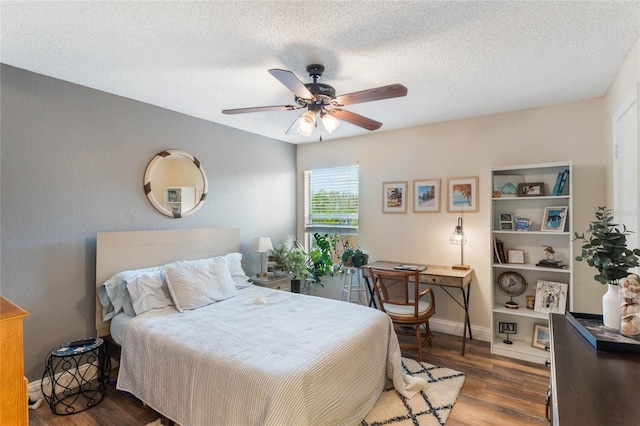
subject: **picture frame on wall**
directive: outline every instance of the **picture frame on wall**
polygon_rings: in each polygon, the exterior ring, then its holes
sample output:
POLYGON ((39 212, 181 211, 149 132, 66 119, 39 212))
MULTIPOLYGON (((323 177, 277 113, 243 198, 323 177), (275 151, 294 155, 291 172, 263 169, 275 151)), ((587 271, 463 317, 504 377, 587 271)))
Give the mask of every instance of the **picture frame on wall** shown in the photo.
POLYGON ((429 179, 421 179, 413 181, 413 209, 414 213, 435 213, 440 212, 440 179, 436 178, 431 178, 429 179))
POLYGON ((468 213, 478 212, 478 176, 471 177, 449 178, 447 182, 448 201, 447 206, 447 211, 450 212, 470 212, 468 213))
POLYGON ((397 181, 395 182, 383 182, 383 187, 382 194, 383 200, 382 213, 406 213, 406 208, 408 193, 407 194, 408 181, 397 181))
POLYGON ((541 228, 542 231, 560 232, 564 231, 568 208, 567 206, 552 206, 548 207, 545 207, 541 228))
POLYGON ((534 324, 532 340, 532 346, 539 349, 545 350, 545 347, 550 344, 549 329, 546 325, 540 324, 534 324))

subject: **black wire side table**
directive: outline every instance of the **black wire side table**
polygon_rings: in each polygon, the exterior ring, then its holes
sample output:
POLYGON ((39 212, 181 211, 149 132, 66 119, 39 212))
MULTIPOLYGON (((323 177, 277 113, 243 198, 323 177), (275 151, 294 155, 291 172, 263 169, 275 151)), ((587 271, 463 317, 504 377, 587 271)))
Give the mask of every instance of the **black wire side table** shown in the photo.
POLYGON ((41 390, 53 414, 64 416, 81 412, 93 407, 103 400, 109 379, 110 362, 103 339, 97 338, 68 342, 53 348, 47 358, 46 366, 41 383, 41 390))

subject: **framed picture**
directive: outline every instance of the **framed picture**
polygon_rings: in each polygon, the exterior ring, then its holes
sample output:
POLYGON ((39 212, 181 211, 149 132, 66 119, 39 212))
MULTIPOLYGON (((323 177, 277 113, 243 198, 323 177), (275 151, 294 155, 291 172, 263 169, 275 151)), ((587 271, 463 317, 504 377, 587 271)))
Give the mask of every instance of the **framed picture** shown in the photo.
POLYGON ((513 224, 512 222, 501 222, 500 225, 500 230, 504 230, 511 231, 514 229, 513 224))
POLYGON ((507 322, 499 322, 499 333, 504 334, 517 334, 517 323, 507 322))
POLYGON ((532 346, 536 348, 544 350, 546 346, 550 343, 549 333, 549 329, 546 325, 538 324, 534 324, 532 340, 532 346))
POLYGON ((508 250, 508 261, 509 263, 518 264, 524 264, 524 251, 520 250, 508 250))
POLYGON ((518 185, 524 182, 524 176, 520 175, 493 175, 493 197, 495 198, 518 197, 518 185))
POLYGON ((542 231, 548 231, 563 232, 564 230, 566 218, 568 210, 568 206, 558 206, 554 207, 545 207, 541 228, 542 231))
POLYGON ((413 201, 413 211, 416 213, 425 213, 440 212, 440 179, 422 179, 413 181, 413 192, 414 196, 413 201))
POLYGON ((399 182, 383 182, 383 207, 382 209, 383 213, 406 213, 407 193, 407 181, 401 181, 399 182))
POLYGON ((538 280, 537 283, 534 307, 534 311, 545 314, 554 313, 565 314, 567 296, 568 284, 542 280, 538 280))
POLYGON ((544 183, 520 183, 518 186, 518 195, 522 197, 541 196, 545 195, 544 192, 544 183))
POLYGON ((513 222, 513 217, 512 213, 500 213, 499 219, 500 217, 500 222, 513 222))
POLYGON ((478 212, 478 176, 472 177, 452 178, 448 179, 448 197, 447 212, 478 212))

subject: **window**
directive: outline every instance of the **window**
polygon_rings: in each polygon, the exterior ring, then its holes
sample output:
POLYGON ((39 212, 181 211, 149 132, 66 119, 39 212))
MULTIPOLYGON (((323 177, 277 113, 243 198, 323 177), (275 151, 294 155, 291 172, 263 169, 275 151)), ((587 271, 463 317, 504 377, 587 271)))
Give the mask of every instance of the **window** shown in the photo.
POLYGON ((358 231, 359 191, 359 168, 357 164, 353 166, 339 167, 304 171, 305 197, 305 231, 309 236, 316 232, 330 234, 357 235, 358 231))

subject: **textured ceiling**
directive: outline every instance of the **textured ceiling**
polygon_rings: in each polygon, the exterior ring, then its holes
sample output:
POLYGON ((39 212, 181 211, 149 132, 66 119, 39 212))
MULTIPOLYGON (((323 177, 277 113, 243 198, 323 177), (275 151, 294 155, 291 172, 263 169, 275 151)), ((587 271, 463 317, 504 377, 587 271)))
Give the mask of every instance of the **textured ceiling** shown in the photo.
POLYGON ((298 143, 343 138, 370 132, 345 122, 331 136, 319 127, 311 137, 285 133, 303 110, 266 112, 223 116, 222 109, 287 104, 295 102, 290 91, 266 71, 271 68, 289 69, 305 83, 310 82, 305 69, 309 63, 321 63, 327 68, 320 82, 332 85, 339 95, 400 82, 408 88, 408 96, 353 105, 343 108, 384 123, 381 131, 595 97, 603 96, 640 33, 640 2, 560 2, 556 1, 508 2, 355 1, 335 2, 262 1, 151 2, 1 2, 1 41, 0 62, 290 143, 298 143))

